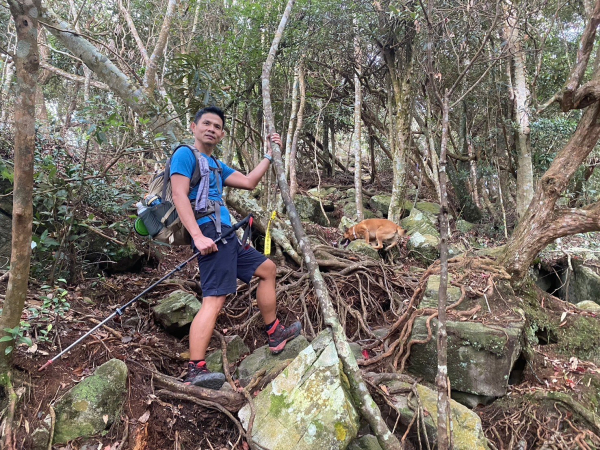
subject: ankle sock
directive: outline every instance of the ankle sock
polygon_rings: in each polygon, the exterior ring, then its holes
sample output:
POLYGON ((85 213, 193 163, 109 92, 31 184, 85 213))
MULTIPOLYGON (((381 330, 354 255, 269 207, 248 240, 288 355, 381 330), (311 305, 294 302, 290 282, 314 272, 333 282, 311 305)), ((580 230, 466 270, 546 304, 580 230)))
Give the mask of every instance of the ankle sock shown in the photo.
POLYGON ((269 324, 265 325, 265 331, 268 332, 269 332, 274 325, 277 321, 277 319, 275 320, 269 324))
POLYGON ((204 365, 206 364, 204 359, 200 359, 202 360, 190 360, 190 363, 194 364, 197 368, 200 365, 204 365), (200 363, 204 363, 205 364, 200 364, 200 363))

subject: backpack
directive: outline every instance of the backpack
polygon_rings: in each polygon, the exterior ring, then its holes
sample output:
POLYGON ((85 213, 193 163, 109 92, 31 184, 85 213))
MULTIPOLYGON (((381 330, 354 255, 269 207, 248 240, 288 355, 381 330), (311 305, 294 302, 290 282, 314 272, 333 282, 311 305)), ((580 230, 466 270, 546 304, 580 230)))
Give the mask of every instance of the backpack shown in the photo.
MULTIPOLYGON (((190 189, 200 184, 201 177, 200 162, 201 154, 196 148, 185 145, 181 145, 176 148, 171 157, 167 159, 164 170, 155 174, 150 183, 148 192, 138 208, 138 215, 153 240, 172 245, 191 245, 191 237, 181 221, 173 202, 172 195, 170 169, 173 156, 178 149, 183 147, 188 148, 194 153, 196 164, 190 182, 190 189)), ((195 211, 195 200, 191 200, 192 208, 197 219, 215 214, 217 219, 211 217, 220 233, 220 207, 224 203, 207 199, 207 208, 201 211, 195 211)), ((216 158, 212 157, 218 168, 209 167, 217 178, 217 187, 222 193, 222 166, 216 158)))

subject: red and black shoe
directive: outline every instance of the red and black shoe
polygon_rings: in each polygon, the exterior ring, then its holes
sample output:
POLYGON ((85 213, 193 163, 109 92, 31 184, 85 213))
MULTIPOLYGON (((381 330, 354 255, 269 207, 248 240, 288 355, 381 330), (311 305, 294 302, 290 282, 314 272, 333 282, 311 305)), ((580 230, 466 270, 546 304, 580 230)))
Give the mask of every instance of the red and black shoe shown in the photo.
POLYGON ((196 364, 193 362, 189 362, 188 369, 188 373, 183 383, 187 385, 193 385, 210 389, 217 390, 221 388, 226 378, 224 374, 219 372, 214 373, 209 371, 205 361, 201 361, 196 364))
POLYGON ((286 328, 277 319, 268 332, 267 330, 269 348, 272 354, 275 355, 282 352, 287 342, 297 337, 301 333, 302 327, 300 322, 296 322, 286 328))

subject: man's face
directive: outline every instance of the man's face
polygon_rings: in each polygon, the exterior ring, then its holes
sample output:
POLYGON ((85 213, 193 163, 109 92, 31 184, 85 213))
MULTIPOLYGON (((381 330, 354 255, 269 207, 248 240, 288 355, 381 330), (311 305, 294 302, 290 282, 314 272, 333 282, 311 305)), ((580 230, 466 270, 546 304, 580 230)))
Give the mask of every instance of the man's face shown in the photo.
POLYGON ((190 128, 196 140, 204 145, 215 146, 222 140, 225 135, 221 118, 217 115, 213 113, 205 113, 198 119, 198 123, 192 122, 190 128))

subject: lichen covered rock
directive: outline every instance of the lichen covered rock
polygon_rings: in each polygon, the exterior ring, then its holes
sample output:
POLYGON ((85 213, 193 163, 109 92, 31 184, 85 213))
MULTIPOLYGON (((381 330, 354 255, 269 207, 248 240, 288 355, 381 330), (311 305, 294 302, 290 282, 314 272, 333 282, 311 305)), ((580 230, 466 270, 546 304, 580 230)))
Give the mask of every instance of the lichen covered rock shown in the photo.
POLYGON ((127 387, 126 383, 128 372, 126 364, 118 359, 112 359, 98 368, 93 375, 85 379, 65 394, 55 405, 56 419, 55 430, 53 442, 57 444, 66 442, 81 436, 92 436, 108 428, 118 419, 123 404, 126 398, 127 387))
POLYGON ((177 290, 172 293, 153 308, 154 315, 156 319, 165 329, 171 333, 179 335, 183 334, 187 332, 191 323, 201 307, 201 302, 193 295, 183 291, 177 290))
MULTIPOLYGON (((252 440, 262 447, 272 450, 282 450, 345 449, 357 434, 359 426, 359 416, 350 398, 348 382, 342 371, 340 362, 330 333, 326 331, 318 336, 311 345, 304 349, 293 362, 255 398, 256 415, 252 431, 252 440)), ((247 427, 250 416, 250 409, 248 405, 238 412, 243 425, 247 427)))

